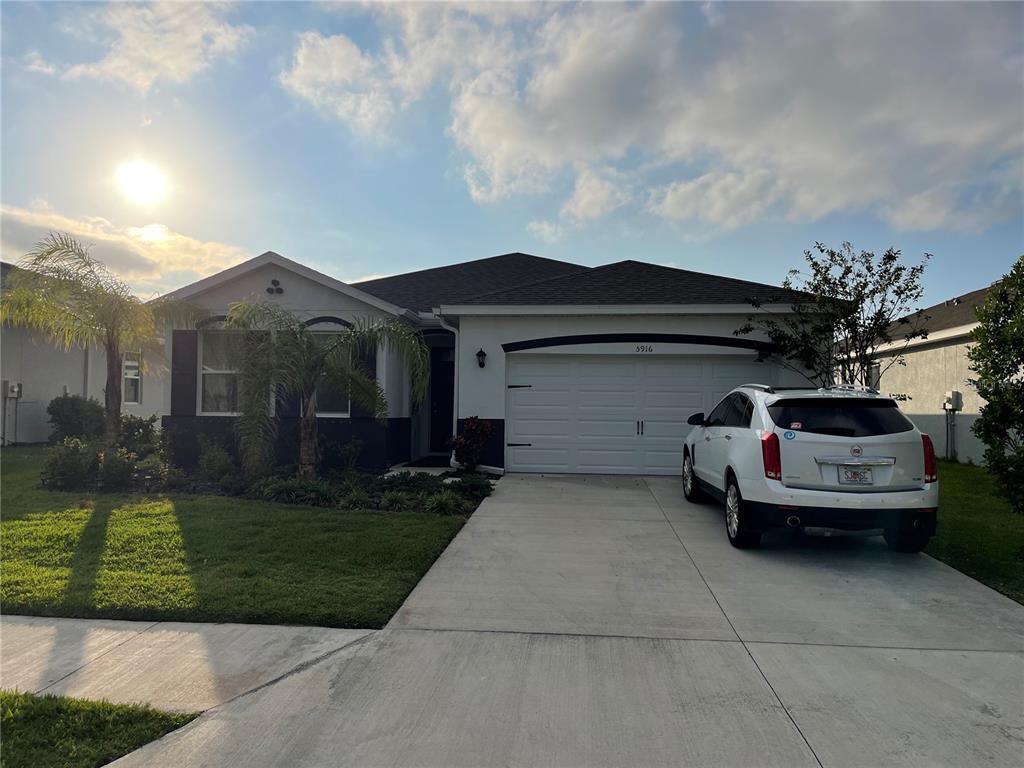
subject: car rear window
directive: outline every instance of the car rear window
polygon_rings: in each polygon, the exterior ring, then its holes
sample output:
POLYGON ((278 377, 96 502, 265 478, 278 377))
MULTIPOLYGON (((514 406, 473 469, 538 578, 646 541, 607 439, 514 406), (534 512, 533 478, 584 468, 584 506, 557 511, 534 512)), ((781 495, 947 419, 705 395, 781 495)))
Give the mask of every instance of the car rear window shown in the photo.
POLYGON ((777 401, 768 406, 769 413, 775 424, 781 428, 789 430, 848 437, 864 437, 899 433, 913 430, 913 424, 901 413, 893 400, 885 399, 835 398, 794 398, 777 401))

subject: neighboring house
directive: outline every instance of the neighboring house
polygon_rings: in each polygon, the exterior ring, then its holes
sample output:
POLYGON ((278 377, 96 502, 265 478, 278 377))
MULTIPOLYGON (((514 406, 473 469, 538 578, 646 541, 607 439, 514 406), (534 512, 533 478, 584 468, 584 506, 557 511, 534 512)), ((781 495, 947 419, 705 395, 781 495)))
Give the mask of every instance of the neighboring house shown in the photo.
MULTIPOLYGON (((106 377, 105 352, 100 348, 75 347, 67 351, 47 340, 44 336, 19 327, 5 325, 0 331, 0 378, 2 385, 2 408, 0 412, 0 437, 5 444, 46 442, 51 432, 47 407, 53 398, 66 394, 82 395, 103 402, 106 377)), ((163 413, 164 361, 142 361, 138 353, 127 352, 124 356, 122 412, 142 416, 157 415, 163 413)), ((0 281, 5 286, 9 273, 19 267, 0 261, 0 281)))
MULTIPOLYGON (((449 437, 465 418, 479 415, 497 428, 483 452, 482 465, 497 471, 676 474, 688 415, 709 409, 733 386, 752 381, 774 384, 803 383, 803 379, 764 359, 771 346, 761 338, 733 335, 750 313, 749 299, 792 301, 800 295, 771 286, 631 261, 592 268, 516 253, 348 285, 270 251, 170 294, 204 307, 211 316, 198 328, 174 328, 169 335, 170 386, 164 389, 164 427, 175 433, 183 463, 193 461, 204 439, 229 440, 236 411, 236 376, 223 350, 231 341, 222 323, 230 303, 246 297, 264 297, 296 313, 315 329, 328 333, 361 318, 399 318, 421 329, 431 349, 431 376, 426 402, 417 410, 410 401, 408 378, 397 357, 381 350, 364 364, 374 372, 390 404, 383 424, 345 401, 341 393, 320 393, 331 406, 321 414, 319 430, 327 445, 326 463, 338 461, 337 447, 355 438, 362 442, 361 464, 379 468, 432 455, 447 456, 449 437)), ((298 404, 276 402, 282 444, 289 444, 297 434, 298 404)))
POLYGON ((902 353, 906 365, 894 364, 887 368, 896 353, 890 350, 904 346, 899 342, 881 350, 878 356, 878 370, 884 369, 879 380, 876 372, 875 378, 881 391, 899 398, 901 408, 921 430, 931 435, 938 455, 965 461, 981 462, 985 446, 970 430, 985 403, 969 380, 974 377, 967 354, 971 331, 978 326, 975 309, 984 302, 988 289, 983 288, 925 309, 927 338, 912 340, 902 353), (950 419, 943 407, 946 393, 956 391, 961 392, 963 409, 950 419))

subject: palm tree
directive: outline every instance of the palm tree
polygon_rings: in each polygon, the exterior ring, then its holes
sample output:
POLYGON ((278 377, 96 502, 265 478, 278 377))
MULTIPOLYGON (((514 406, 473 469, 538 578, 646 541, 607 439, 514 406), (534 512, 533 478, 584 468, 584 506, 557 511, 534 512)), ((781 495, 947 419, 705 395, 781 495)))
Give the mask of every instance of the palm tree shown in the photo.
POLYGON ((17 263, 21 269, 12 271, 0 302, 0 322, 21 326, 39 332, 66 350, 76 347, 100 346, 106 356, 106 384, 104 392, 106 421, 106 438, 112 445, 119 437, 122 396, 122 351, 141 351, 143 367, 150 360, 163 360, 160 332, 164 322, 193 318, 202 313, 185 303, 163 299, 144 302, 133 294, 130 287, 89 254, 89 249, 67 233, 50 233, 17 263))
POLYGON ((387 402, 381 387, 359 364, 360 357, 381 348, 398 352, 410 377, 413 403, 419 404, 425 395, 429 369, 429 351, 419 331, 401 321, 360 321, 330 334, 313 331, 297 316, 270 301, 246 300, 232 304, 224 326, 245 332, 245 342, 233 347, 239 370, 238 397, 240 417, 237 425, 246 472, 257 473, 269 466, 271 447, 277 431, 277 420, 273 414, 271 393, 276 390, 278 396, 298 398, 300 405, 300 475, 309 478, 315 477, 319 460, 317 416, 317 393, 326 391, 345 392, 351 400, 382 420, 386 416, 387 402))

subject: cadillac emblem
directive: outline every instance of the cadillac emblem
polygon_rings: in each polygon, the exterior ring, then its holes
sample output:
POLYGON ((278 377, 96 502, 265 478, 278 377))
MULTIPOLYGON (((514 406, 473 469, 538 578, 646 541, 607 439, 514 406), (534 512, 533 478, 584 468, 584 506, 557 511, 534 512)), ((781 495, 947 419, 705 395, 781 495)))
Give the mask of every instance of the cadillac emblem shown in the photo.
POLYGON ((855 444, 850 448, 850 452, 852 456, 856 457, 860 457, 863 452, 862 446, 855 444))

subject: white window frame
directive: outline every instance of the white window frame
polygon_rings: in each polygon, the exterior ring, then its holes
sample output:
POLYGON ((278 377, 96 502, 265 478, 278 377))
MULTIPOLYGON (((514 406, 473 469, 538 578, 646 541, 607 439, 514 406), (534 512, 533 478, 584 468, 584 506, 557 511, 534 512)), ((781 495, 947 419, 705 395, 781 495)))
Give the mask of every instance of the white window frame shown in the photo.
MULTIPOLYGON (((209 332, 226 333, 240 332, 216 328, 199 329, 197 348, 197 396, 196 413, 201 416, 215 416, 236 417, 240 415, 240 411, 204 411, 203 406, 203 378, 205 374, 230 374, 239 375, 239 371, 235 369, 204 370, 204 358, 205 334, 209 332)), ((237 397, 237 384, 236 386, 236 399, 237 397)))
POLYGON ((141 351, 122 352, 122 396, 125 391, 125 381, 128 379, 134 379, 138 382, 136 391, 137 395, 137 400, 128 400, 122 397, 122 403, 125 404, 137 405, 141 404, 143 395, 142 390, 142 355, 141 351), (127 364, 129 361, 129 356, 134 356, 135 372, 134 376, 128 376, 127 364))
MULTIPOLYGON (((316 414, 316 418, 325 418, 342 419, 351 418, 352 400, 350 394, 348 402, 348 412, 321 411, 318 406, 316 414)), ((340 335, 340 332, 332 330, 315 330, 311 332, 315 334, 332 335, 340 335)))

